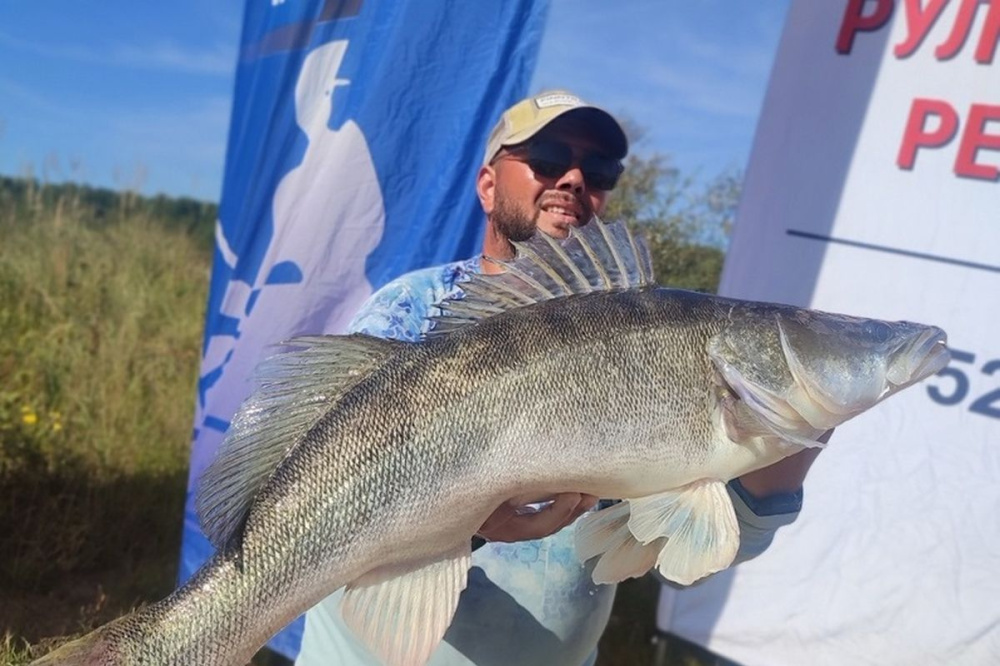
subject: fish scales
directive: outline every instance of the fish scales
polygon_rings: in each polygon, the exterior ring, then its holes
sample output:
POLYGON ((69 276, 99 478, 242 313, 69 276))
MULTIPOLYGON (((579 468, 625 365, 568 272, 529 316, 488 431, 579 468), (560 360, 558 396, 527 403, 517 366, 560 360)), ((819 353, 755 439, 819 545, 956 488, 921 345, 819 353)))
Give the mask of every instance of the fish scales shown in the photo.
MULTIPOLYGON (((469 539, 499 503, 572 490, 626 501, 581 520, 576 543, 582 558, 598 558, 594 579, 611 583, 656 567, 666 576, 685 584, 730 564, 738 546, 738 533, 724 481, 818 443, 819 434, 942 367, 948 358, 941 329, 902 322, 887 323, 667 289, 652 284, 623 227, 595 222, 571 235, 559 257, 575 257, 590 286, 566 288, 555 275, 568 275, 567 266, 519 258, 504 275, 470 284, 468 300, 442 303, 441 332, 415 345, 351 338, 310 339, 265 373, 263 387, 241 409, 218 459, 204 476, 208 499, 198 507, 208 534, 221 551, 176 593, 53 653, 38 664, 243 664, 278 629, 338 588, 346 586, 345 618, 367 644, 393 666, 424 663, 448 626, 469 564, 469 539), (280 461, 275 469, 255 468, 256 447, 280 461), (519 294, 496 302, 530 302, 520 307, 494 305, 491 288, 519 294), (615 264, 586 264, 585 256, 614 257, 615 264), (610 242, 615 251, 580 252, 610 242)), ((531 241, 535 256, 544 256, 554 241, 541 237, 531 241)))
MULTIPOLYGON (((416 502, 425 507, 446 471, 457 486, 468 472, 477 493, 482 491, 481 469, 488 458, 505 461, 538 458, 537 469, 548 470, 565 452, 560 443, 591 444, 595 456, 607 456, 611 445, 637 452, 662 445, 664 437, 653 432, 634 433, 627 442, 614 441, 621 433, 619 422, 661 421, 655 428, 668 430, 680 420, 702 416, 703 432, 686 431, 681 443, 691 444, 677 456, 690 462, 696 442, 709 443, 711 430, 704 417, 711 387, 701 367, 705 341, 719 328, 718 318, 696 318, 690 295, 661 289, 636 293, 624 292, 578 296, 556 309, 548 301, 487 320, 482 326, 405 351, 367 378, 313 429, 306 442, 336 442, 337 451, 320 463, 303 458, 303 465, 287 465, 289 470, 305 469, 314 475, 332 475, 316 484, 345 489, 344 496, 378 497, 376 510, 383 510, 391 501, 416 502), (618 380, 595 385, 592 378, 610 373, 637 386, 637 390, 621 393, 618 380), (498 423, 534 424, 506 438, 495 438, 498 423), (668 346, 678 353, 674 374, 656 360, 668 346), (660 319, 680 322, 680 333, 651 323, 648 311, 656 312, 660 319), (563 432, 606 433, 598 439, 560 436, 563 432), (573 338, 567 338, 567 327, 560 320, 580 321, 573 338), (350 485, 351 481, 381 489, 378 495, 350 485), (477 348, 486 345, 495 351, 492 363, 477 348), (670 294, 676 306, 664 310, 665 294, 670 294), (406 424, 410 437, 403 434, 398 423, 406 424), (539 441, 551 446, 538 454, 539 441), (337 434, 335 422, 350 436, 337 434)), ((491 481, 505 493, 513 482, 522 487, 531 480, 524 467, 512 471, 513 481, 494 474, 491 481)))
MULTIPOLYGON (((693 317, 685 292, 676 292, 677 307, 659 316, 673 317, 702 333, 690 340, 649 325, 649 311, 658 312, 650 301, 663 301, 656 290, 639 293, 619 292, 574 296, 562 313, 548 301, 487 320, 483 327, 403 351, 345 395, 337 407, 317 423, 263 491, 246 524, 239 577, 245 581, 269 579, 273 588, 288 590, 313 586, 306 581, 290 586, 305 571, 323 571, 310 578, 324 579, 333 574, 330 563, 356 558, 356 551, 391 562, 392 553, 408 552, 406 541, 428 513, 442 512, 490 490, 499 497, 525 492, 550 477, 569 447, 590 444, 592 453, 575 452, 596 462, 614 447, 638 457, 662 444, 635 432, 623 434, 618 423, 644 413, 676 419, 700 373, 651 373, 654 350, 667 344, 680 352, 679 370, 712 331, 705 321, 693 317), (510 417, 522 428, 490 446, 496 426, 510 417), (508 461, 529 459, 540 450, 548 454, 529 467, 514 469, 508 461), (614 373, 605 390, 595 390, 589 378, 614 373), (641 388, 635 395, 615 389, 625 379, 641 388), (366 536, 387 545, 383 550, 361 547, 366 536), (479 346, 496 349, 495 362, 485 362, 479 346), (321 543, 301 536, 318 532, 336 537, 321 543), (568 338, 566 320, 580 321, 568 338), (371 533, 353 531, 359 525, 372 525, 371 533), (482 480, 483 467, 495 473, 482 480), (579 353, 564 353, 568 343, 579 353), (329 488, 324 494, 308 488, 329 488)), ((243 584, 231 600, 238 604, 275 604, 280 597, 243 584)), ((220 640, 245 630, 228 607, 214 608, 220 640)), ((174 607, 173 612, 201 614, 199 599, 174 607)), ((691 460, 699 437, 690 437, 690 450, 681 452, 678 459, 691 460)), ((578 472, 564 482, 570 487, 585 481, 578 472)), ((230 561, 220 571, 235 572, 239 567, 230 561)), ((334 589, 322 588, 313 595, 321 599, 334 589)), ((549 485, 551 492, 565 489, 549 485)))

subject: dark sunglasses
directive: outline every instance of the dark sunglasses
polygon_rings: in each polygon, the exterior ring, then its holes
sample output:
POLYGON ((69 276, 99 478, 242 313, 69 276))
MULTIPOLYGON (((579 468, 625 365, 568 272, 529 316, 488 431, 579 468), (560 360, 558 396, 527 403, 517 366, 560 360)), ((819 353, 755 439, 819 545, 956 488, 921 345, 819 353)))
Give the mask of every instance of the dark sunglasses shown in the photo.
POLYGON ((579 166, 587 186, 594 189, 609 191, 614 189, 624 168, 619 160, 595 153, 588 154, 578 160, 574 160, 572 147, 565 143, 549 140, 539 140, 508 148, 510 155, 526 163, 536 175, 546 178, 559 178, 575 165, 579 166))

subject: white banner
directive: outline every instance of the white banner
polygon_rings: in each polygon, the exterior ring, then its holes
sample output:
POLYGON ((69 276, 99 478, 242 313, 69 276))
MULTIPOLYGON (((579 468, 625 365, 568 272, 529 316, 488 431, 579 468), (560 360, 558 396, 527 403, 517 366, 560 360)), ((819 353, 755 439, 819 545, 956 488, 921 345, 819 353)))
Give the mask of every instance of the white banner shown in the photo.
POLYGON ((1000 664, 1000 110, 1000 0, 798 1, 792 3, 759 125, 721 289, 726 295, 886 319, 903 319, 942 326, 948 333, 954 361, 940 375, 895 397, 839 429, 807 478, 803 511, 795 524, 781 531, 765 555, 677 594, 665 589, 659 613, 659 626, 748 666, 819 664, 1000 664))

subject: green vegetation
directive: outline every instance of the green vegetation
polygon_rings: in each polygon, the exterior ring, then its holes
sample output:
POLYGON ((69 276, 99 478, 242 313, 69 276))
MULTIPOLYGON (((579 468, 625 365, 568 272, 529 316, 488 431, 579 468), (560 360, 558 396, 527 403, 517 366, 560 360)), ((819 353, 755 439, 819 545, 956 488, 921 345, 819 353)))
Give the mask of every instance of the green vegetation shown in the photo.
MULTIPOLYGON (((717 289, 724 257, 724 251, 735 215, 741 191, 742 176, 736 172, 723 173, 701 185, 672 166, 668 157, 659 153, 647 154, 638 153, 629 156, 620 183, 609 198, 604 217, 609 220, 623 220, 647 238, 658 283, 668 286, 713 293, 717 289)), ((641 144, 641 131, 625 124, 634 145, 641 144)))
POLYGON ((79 632, 171 589, 174 583, 210 253, 205 237, 180 216, 155 217, 157 202, 74 187, 40 188, 36 183, 0 180, 0 424, 0 595, 0 628, 9 632, 4 651, 18 647, 21 637, 33 642, 45 637, 79 632))
MULTIPOLYGON (((48 650, 55 637, 80 634, 137 606, 162 597, 174 587, 196 385, 216 208, 213 204, 92 189, 76 185, 40 185, 33 180, 0 178, 0 459, 0 632, 0 664, 20 664, 48 650)), ((607 215, 642 227, 649 236, 661 283, 713 291, 721 265, 723 238, 738 191, 735 179, 720 179, 698 194, 657 156, 633 159, 607 215)), ((601 664, 651 663, 657 583, 645 578, 621 586, 612 620, 602 642, 601 664)), ((695 653, 681 649, 667 664, 710 664, 695 653)))
POLYGON ((0 176, 0 212, 10 220, 25 220, 27 216, 51 215, 57 217, 66 216, 94 228, 134 218, 147 221, 155 221, 156 225, 167 230, 185 232, 200 247, 211 248, 218 208, 215 204, 182 197, 172 198, 161 194, 151 197, 144 197, 130 191, 119 192, 104 188, 95 188, 74 183, 44 184, 32 178, 13 178, 0 176))
POLYGON ((30 645, 23 639, 17 639, 8 631, 4 635, 0 644, 0 664, 13 666, 28 663, 31 657, 30 645))

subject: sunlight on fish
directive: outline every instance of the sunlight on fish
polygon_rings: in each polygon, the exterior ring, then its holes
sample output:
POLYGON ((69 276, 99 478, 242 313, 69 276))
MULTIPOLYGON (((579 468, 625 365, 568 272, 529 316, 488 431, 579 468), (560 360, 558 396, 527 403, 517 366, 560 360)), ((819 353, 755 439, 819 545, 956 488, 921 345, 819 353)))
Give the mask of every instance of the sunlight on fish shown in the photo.
POLYGON ((284 625, 339 588, 346 588, 342 610, 347 625, 389 665, 425 664, 451 623, 470 565, 470 539, 495 508, 515 497, 541 501, 559 492, 579 492, 624 501, 580 519, 576 546, 581 559, 598 558, 593 578, 610 584, 655 568, 667 579, 686 585, 732 564, 740 536, 725 482, 819 443, 820 435, 946 366, 949 358, 943 330, 906 322, 885 322, 664 288, 655 285, 648 250, 624 225, 593 221, 560 243, 542 234, 519 246, 518 258, 500 276, 477 275, 463 285, 464 295, 440 304, 443 314, 425 341, 413 344, 355 335, 300 338, 258 368, 258 389, 238 411, 217 458, 202 478, 197 504, 204 531, 219 552, 186 584, 170 596, 56 650, 36 664, 243 664, 284 625))

